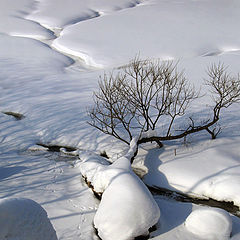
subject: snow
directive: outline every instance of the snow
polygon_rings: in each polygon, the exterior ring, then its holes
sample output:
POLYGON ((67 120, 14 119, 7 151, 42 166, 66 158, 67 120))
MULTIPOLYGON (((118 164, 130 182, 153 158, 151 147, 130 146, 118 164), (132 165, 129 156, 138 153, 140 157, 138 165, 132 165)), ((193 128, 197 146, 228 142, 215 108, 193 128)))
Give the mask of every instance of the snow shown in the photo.
POLYGON ((120 1, 114 0, 110 1, 106 0, 84 0, 80 1, 76 0, 71 0, 67 1, 61 0, 55 0, 49 1, 43 0, 38 2, 35 11, 34 11, 26 17, 37 22, 41 22, 41 24, 49 28, 60 28, 93 18, 98 17, 102 14, 110 13, 114 11, 118 11, 122 9, 129 8, 136 6, 140 1, 134 0, 124 0, 120 1), (73 8, 69 8, 69 5, 75 7, 73 8))
POLYGON ((97 175, 100 182, 102 177, 106 182, 106 175, 108 183, 103 195, 98 209, 94 218, 94 224, 98 231, 100 237, 105 240, 115 239, 124 240, 130 240, 142 235, 148 235, 148 229, 156 224, 160 216, 160 211, 150 192, 138 177, 131 171, 131 167, 127 158, 121 157, 111 165, 108 169, 97 175))
POLYGON ((49 73, 49 71, 53 71, 58 72, 63 70, 63 68, 68 66, 72 64, 73 60, 59 53, 54 51, 45 44, 33 39, 26 38, 20 37, 13 37, 0 33, 1 36, 0 41, 0 45, 2 64, 8 59, 23 65, 25 71, 30 70, 37 65, 38 67, 38 74, 36 71, 35 75, 43 75, 43 73, 49 73), (34 52, 34 55, 32 51, 28 51, 28 49, 32 49, 34 52), (8 48, 4 47, 7 44, 9 46, 8 48))
POLYGON ((11 240, 15 239, 22 240, 31 240, 33 239, 40 240, 44 239, 49 240, 57 240, 56 232, 51 224, 46 212, 39 204, 32 200, 23 198, 10 198, 6 199, 0 199, 0 224, 1 228, 0 233, 0 239, 6 239, 11 240))
POLYGON ((81 153, 80 152, 80 156, 79 156, 81 160, 75 162, 75 167, 78 167, 82 176, 86 178, 87 182, 90 182, 94 189, 97 193, 102 193, 106 188, 109 183, 109 174, 106 176, 104 176, 104 173, 102 178, 97 177, 99 173, 100 175, 102 170, 103 172, 110 163, 102 157, 99 156, 95 154, 81 153))
MULTIPOLYGON (((45 209, 59 240, 82 239, 87 240, 98 239, 94 231, 92 224, 97 209, 104 210, 111 205, 109 198, 117 202, 121 199, 125 201, 132 201, 135 191, 126 190, 121 182, 126 180, 151 202, 150 209, 154 208, 151 198, 140 181, 129 169, 130 164, 121 157, 125 156, 129 159, 135 151, 133 145, 128 153, 128 146, 99 132, 87 124, 86 108, 92 105, 92 91, 96 90, 99 76, 110 69, 125 65, 138 54, 142 57, 179 60, 179 69, 185 69, 186 75, 195 86, 202 88, 202 94, 206 93, 206 86, 203 86, 207 66, 212 63, 224 62, 232 73, 239 73, 240 47, 238 25, 240 20, 239 11, 239 0, 213 0, 196 1, 182 0, 178 1, 170 0, 166 1, 148 0, 141 1, 131 0, 80 0, 50 0, 22 0, 14 1, 0 0, 0 175, 0 198, 26 198, 33 199, 45 209), (80 176, 79 168, 71 166, 78 156, 77 165, 82 167, 81 171, 99 192, 103 192, 104 201, 99 204, 80 176), (52 153, 36 144, 40 143, 63 146, 60 153, 52 153), (25 118, 17 120, 3 112, 14 112, 23 114, 25 118), (97 155, 105 150, 113 165, 97 155), (77 152, 71 153, 64 150, 64 145, 77 148, 77 152), (120 191, 127 191, 128 196, 123 196, 120 191), (129 173, 117 176, 125 170, 129 173)), ((154 143, 141 145, 133 166, 144 170, 147 174, 143 179, 145 183, 178 191, 204 198, 212 198, 223 201, 232 201, 240 207, 239 183, 240 140, 239 129, 240 124, 239 105, 236 104, 225 110, 220 121, 222 132, 215 141, 210 141, 207 133, 202 133, 188 137, 185 141, 164 142, 164 148, 156 149, 154 143)), ((157 225, 157 230, 149 234, 153 239, 198 240, 204 237, 193 235, 183 224, 193 210, 203 208, 192 204, 173 202, 155 197, 162 214, 157 225)), ((213 103, 207 94, 192 106, 189 115, 194 114, 199 121, 210 116, 204 109, 213 103)), ((239 218, 231 216, 233 222, 231 239, 239 239, 240 225, 239 218)), ((105 220, 111 231, 117 227, 117 221, 109 222, 115 216, 107 211, 109 218, 105 220)), ((147 233, 148 225, 139 217, 138 226, 143 226, 141 234, 147 233)), ((127 228, 116 206, 111 207, 123 224, 127 228)), ((132 215, 136 216, 131 204, 124 206, 120 205, 125 211, 133 211, 132 215)), ((164 122, 162 122, 157 131, 164 129, 164 122)), ((147 132, 146 136, 153 136, 156 132, 147 132)), ((129 225, 133 221, 129 213, 129 225)), ((103 222, 97 227, 104 229, 103 222)), ((142 201, 134 199, 140 206, 142 201)), ((130 234, 130 238, 141 231, 130 234)), ((212 212, 206 212, 211 217, 212 212)))
POLYGON ((144 178, 146 183, 150 185, 154 185, 171 189, 177 191, 181 191, 196 196, 212 198, 221 201, 229 202, 233 201, 235 205, 240 206, 240 201, 238 191, 238 186, 240 182, 239 173, 239 149, 238 151, 239 141, 235 138, 230 138, 226 137, 217 139, 214 141, 209 140, 198 145, 193 145, 189 147, 183 146, 178 148, 170 146, 165 146, 165 151, 159 150, 155 151, 151 150, 145 162, 149 170, 148 174, 144 178))
POLYGON ((160 215, 159 209, 149 192, 143 184, 134 174, 127 172, 123 169, 112 179, 111 183, 104 192, 98 209, 94 218, 94 224, 98 231, 99 236, 103 239, 117 239, 121 240, 134 239, 134 237, 148 234, 148 229, 157 223, 160 215))
POLYGON ((116 12, 113 14, 109 14, 87 21, 80 22, 65 28, 61 33, 60 37, 55 40, 53 44, 56 48, 84 58, 86 62, 94 66, 103 68, 115 66, 124 65, 136 55, 140 53, 141 57, 146 58, 159 58, 167 60, 196 58, 202 56, 214 56, 236 51, 240 50, 239 37, 239 32, 234 30, 239 17, 238 11, 239 7, 239 1, 231 1, 231 5, 227 0, 201 1, 163 1, 152 0, 144 2, 133 8, 116 12))
POLYGON ((134 154, 137 148, 138 137, 135 137, 131 140, 129 148, 127 152, 124 156, 120 157, 116 160, 110 165, 110 162, 105 159, 105 158, 91 152, 83 151, 79 151, 79 156, 80 160, 77 160, 74 165, 75 167, 79 168, 82 176, 93 186, 94 190, 98 193, 103 193, 110 183, 117 175, 121 174, 122 170, 130 171, 131 167, 130 161, 134 154))
POLYGON ((0 15, 1 17, 0 32, 8 35, 15 36, 19 36, 19 35, 32 38, 43 39, 52 39, 53 37, 53 33, 43 27, 38 23, 33 21, 26 20, 25 18, 32 10, 34 6, 34 1, 30 0, 27 0, 17 1, 13 4, 8 4, 10 3, 6 0, 1 0, 0 5, 0 15))
POLYGON ((78 161, 75 163, 75 167, 79 167, 81 173, 93 187, 94 191, 98 193, 102 193, 102 197, 94 219, 94 225, 98 232, 98 235, 104 240, 116 239, 123 240, 130 240, 143 235, 148 235, 148 230, 158 222, 160 216, 160 212, 159 208, 148 189, 143 183, 133 172, 131 167, 130 160, 136 150, 138 137, 134 137, 130 143, 128 152, 110 165, 104 158, 88 153, 80 153, 80 157, 84 161, 78 161))
POLYGON ((206 209, 202 208, 204 209, 199 209, 192 212, 187 218, 185 222, 185 226, 187 230, 198 236, 202 237, 204 239, 208 238, 206 239, 212 240, 219 239, 226 240, 230 238, 230 236, 232 229, 232 221, 228 213, 223 210, 217 209, 210 209, 206 208, 206 209))
MULTIPOLYGON (((1 183, 0 187, 1 199, 16 198, 28 198, 34 200, 45 209, 52 224, 57 234, 58 239, 78 239, 82 234, 86 240, 98 239, 94 235, 94 231, 92 225, 93 218, 99 202, 94 198, 90 189, 84 184, 79 174, 79 170, 73 168, 69 163, 61 161, 61 157, 44 151, 32 152, 24 152, 16 153, 12 150, 4 151, 1 147, 1 155, 0 178, 1 183)), ((16 135, 12 142, 18 138, 16 135)), ((18 131, 16 127, 14 131, 18 131)), ((20 138, 25 136, 21 135, 20 138)))
MULTIPOLYGON (((161 215, 160 220, 157 225, 157 231, 150 233, 150 238, 156 240, 162 240, 166 239, 177 240, 208 240, 212 239, 209 234, 215 234, 215 238, 218 232, 213 232, 214 228, 215 229, 219 230, 219 233, 224 233, 224 229, 232 233, 230 238, 228 234, 228 239, 239 239, 239 231, 237 227, 239 223, 239 217, 233 216, 220 209, 207 207, 202 206, 184 202, 177 202, 161 196, 156 196, 155 199, 161 208, 161 215), (194 229, 189 227, 189 229, 186 226, 186 221, 192 214, 195 215, 195 221, 193 222, 191 227, 197 227, 196 223, 199 219, 199 229, 198 234, 195 234, 189 230, 194 229), (212 228, 207 228, 207 232, 208 234, 204 235, 200 232, 201 226, 208 222, 208 216, 212 221, 214 218, 214 222, 209 222, 212 228), (220 225, 217 224, 221 222, 227 224, 223 226, 221 230, 217 229, 220 225), (207 213, 205 215, 201 213, 207 213), (201 218, 204 221, 200 221, 201 218)), ((225 239, 218 235, 216 239, 225 239)))

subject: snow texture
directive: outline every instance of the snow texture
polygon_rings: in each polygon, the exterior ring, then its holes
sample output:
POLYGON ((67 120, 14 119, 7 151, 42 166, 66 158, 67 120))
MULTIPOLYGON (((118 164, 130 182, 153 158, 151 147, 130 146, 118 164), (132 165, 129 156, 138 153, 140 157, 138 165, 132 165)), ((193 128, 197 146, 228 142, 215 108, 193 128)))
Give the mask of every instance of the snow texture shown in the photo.
POLYGON ((0 199, 0 239, 15 240, 57 240, 56 233, 52 225, 49 220, 46 212, 39 204, 32 200, 23 198, 8 198, 4 199, 0 199))
POLYGON ((128 172, 131 168, 130 160, 134 154, 137 149, 137 145, 138 137, 135 137, 131 140, 129 148, 126 154, 122 158, 118 159, 112 164, 109 166, 107 166, 111 163, 104 158, 96 154, 90 152, 84 151, 79 151, 79 157, 81 160, 75 162, 75 167, 79 167, 82 176, 85 177, 88 182, 90 182, 96 192, 103 193, 108 186, 112 180, 116 176, 122 171, 122 168, 127 169, 128 172))
POLYGON ((110 174, 106 175, 103 174, 104 178, 100 178, 99 176, 106 168, 110 163, 105 159, 104 158, 92 153, 84 153, 80 152, 79 158, 82 159, 79 161, 78 159, 75 163, 75 167, 78 167, 80 171, 82 176, 86 178, 87 182, 91 183, 91 184, 96 192, 101 193, 105 190, 108 185, 109 181, 109 175, 110 174))
POLYGON ((192 212, 188 217, 185 222, 185 226, 187 230, 191 232, 195 235, 199 236, 204 239, 213 240, 219 240, 217 239, 225 240, 229 239, 232 231, 232 221, 229 214, 225 211, 220 209, 214 208, 202 208, 192 212))

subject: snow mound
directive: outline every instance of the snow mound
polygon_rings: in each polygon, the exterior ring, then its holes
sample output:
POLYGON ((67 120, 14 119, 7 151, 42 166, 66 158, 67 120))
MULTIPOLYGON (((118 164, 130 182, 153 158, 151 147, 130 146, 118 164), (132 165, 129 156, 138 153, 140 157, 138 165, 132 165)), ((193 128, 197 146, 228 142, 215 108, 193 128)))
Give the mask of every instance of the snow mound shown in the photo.
POLYGON ((0 239, 15 240, 48 240, 57 240, 56 233, 52 225, 49 220, 46 212, 39 204, 32 200, 23 198, 13 198, 11 199, 0 199, 0 239))
POLYGON ((133 173, 128 159, 124 157, 118 159, 115 163, 110 166, 108 170, 103 171, 103 173, 98 175, 100 180, 104 179, 105 184, 108 178, 108 186, 103 193, 101 202, 94 218, 94 224, 98 231, 99 236, 104 240, 110 240, 114 239, 123 240, 130 240, 135 238, 135 237, 148 234, 148 229, 157 223, 160 216, 160 211, 156 203, 151 194, 139 178, 133 173))
POLYGON ((148 235, 148 230, 157 223, 160 217, 160 211, 158 206, 148 189, 140 179, 136 176, 132 170, 130 161, 136 150, 138 137, 135 137, 131 142, 127 153, 111 164, 102 157, 86 152, 80 152, 79 156, 81 160, 75 163, 75 167, 79 167, 81 173, 93 187, 94 191, 102 194, 102 198, 98 209, 94 218, 94 225, 98 232, 98 235, 104 240, 110 240, 114 239, 121 240, 130 240, 143 235, 148 235))
POLYGON ((99 193, 103 193, 113 179, 123 171, 131 171, 131 167, 130 160, 133 157, 137 147, 137 141, 139 137, 134 137, 130 143, 129 149, 125 156, 120 158, 116 161, 110 165, 110 162, 105 159, 105 158, 98 155, 94 153, 86 151, 79 151, 79 157, 81 160, 76 161, 74 165, 79 168, 82 175, 93 187, 95 192, 99 193))
POLYGON ((86 152, 80 152, 79 154, 79 158, 82 159, 75 162, 74 166, 79 168, 82 176, 88 181, 86 182, 90 182, 96 192, 101 193, 106 189, 101 187, 102 184, 97 180, 98 176, 97 178, 98 173, 105 170, 106 168, 110 163, 104 158, 95 154, 86 152))
POLYGON ((226 240, 230 238, 230 236, 232 229, 232 221, 228 213, 225 211, 221 209, 214 208, 208 209, 210 208, 202 208, 194 211, 189 215, 185 222, 185 226, 189 232, 193 233, 201 238, 211 240, 217 240, 215 239, 222 240, 226 240))

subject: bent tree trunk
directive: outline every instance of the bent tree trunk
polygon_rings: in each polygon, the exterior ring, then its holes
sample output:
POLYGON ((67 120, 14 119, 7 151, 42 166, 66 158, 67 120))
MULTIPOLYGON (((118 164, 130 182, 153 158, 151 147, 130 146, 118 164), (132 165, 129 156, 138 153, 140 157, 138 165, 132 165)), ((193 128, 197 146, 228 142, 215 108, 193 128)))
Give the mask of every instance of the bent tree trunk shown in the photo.
MULTIPOLYGON (((157 129, 159 123, 163 120, 168 122, 164 131, 168 134, 163 133, 147 137, 144 135, 138 139, 137 145, 149 142, 155 142, 162 148, 162 141, 174 140, 183 138, 190 134, 196 133, 205 130, 210 134, 213 140, 220 133, 221 129, 217 124, 220 118, 220 109, 227 108, 236 102, 240 102, 240 74, 233 76, 222 63, 212 65, 207 69, 208 79, 204 82, 209 88, 210 95, 213 101, 211 108, 212 114, 211 118, 198 123, 190 117, 190 122, 181 132, 176 134, 176 118, 183 119, 192 102, 199 97, 199 91, 195 91, 194 87, 186 78, 183 71, 178 72, 177 65, 172 62, 163 62, 151 60, 142 60, 135 58, 131 63, 116 73, 105 74, 99 81, 99 91, 94 92, 94 106, 88 112, 90 119, 89 124, 106 134, 110 135, 128 144, 133 140, 135 133, 148 133, 148 131, 157 129)), ((136 152, 132 158, 132 162, 137 153, 137 149, 136 152)))
POLYGON ((220 119, 217 117, 210 122, 205 125, 201 126, 196 126, 198 127, 191 126, 190 129, 187 130, 177 135, 160 136, 144 137, 139 139, 137 143, 140 144, 150 142, 154 142, 158 143, 159 146, 163 146, 162 141, 174 140, 183 138, 190 134, 191 134, 204 130, 211 134, 213 140, 214 139, 216 138, 216 134, 212 130, 208 129, 215 124, 220 119))

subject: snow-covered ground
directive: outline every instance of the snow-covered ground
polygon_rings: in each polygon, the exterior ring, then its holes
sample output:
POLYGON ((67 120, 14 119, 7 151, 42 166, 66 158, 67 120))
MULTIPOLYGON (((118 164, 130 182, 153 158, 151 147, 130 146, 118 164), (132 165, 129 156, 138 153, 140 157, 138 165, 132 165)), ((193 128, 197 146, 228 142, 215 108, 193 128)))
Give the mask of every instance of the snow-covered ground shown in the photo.
POLYGON ((0 236, 1 239, 24 239, 29 240, 33 239, 40 240, 44 239, 49 240, 57 240, 56 233, 51 224, 48 218, 45 210, 38 204, 31 199, 19 198, 7 198, 0 200, 0 223, 1 227, 0 236))
MULTIPOLYGON (((179 68, 184 68, 190 81, 200 88, 206 75, 205 70, 210 63, 224 62, 234 74, 240 71, 240 33, 238 29, 240 5, 239 0, 201 0, 197 1, 181 0, 177 1, 173 0, 60 0, 20 0, 16 1, 0 0, 0 189, 0 198, 19 197, 33 199, 45 209, 59 239, 97 239, 93 229, 92 222, 99 203, 82 180, 79 171, 56 154, 43 151, 34 152, 28 149, 38 143, 65 145, 99 153, 105 150, 114 160, 124 154, 127 148, 124 144, 100 133, 87 124, 86 108, 92 104, 92 91, 97 89, 98 77, 113 67, 117 67, 128 64, 129 60, 138 54, 142 57, 179 60, 179 68), (25 116, 21 121, 2 112, 17 112, 25 116)), ((203 197, 210 197, 219 200, 232 201, 240 207, 239 189, 240 179, 240 106, 236 104, 226 110, 221 120, 222 132, 217 140, 211 141, 206 133, 191 136, 184 142, 166 142, 163 149, 156 149, 154 145, 142 145, 134 165, 148 172, 144 179, 147 184, 154 185, 203 197)), ((203 208, 189 203, 177 203, 156 197, 161 214, 157 230, 150 235, 155 239, 209 239, 208 236, 192 235, 194 231, 191 227, 204 215, 201 211, 195 214, 195 221, 184 223, 193 210, 203 208)), ((208 115, 201 110, 211 104, 211 99, 206 95, 192 107, 191 111, 200 118, 208 115)), ((240 223, 238 218, 230 216, 233 223, 231 239, 240 239, 240 223)), ((201 92, 207 91, 204 85, 201 92)))

